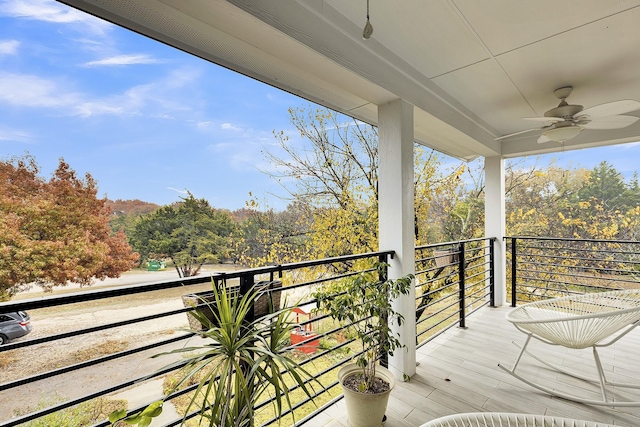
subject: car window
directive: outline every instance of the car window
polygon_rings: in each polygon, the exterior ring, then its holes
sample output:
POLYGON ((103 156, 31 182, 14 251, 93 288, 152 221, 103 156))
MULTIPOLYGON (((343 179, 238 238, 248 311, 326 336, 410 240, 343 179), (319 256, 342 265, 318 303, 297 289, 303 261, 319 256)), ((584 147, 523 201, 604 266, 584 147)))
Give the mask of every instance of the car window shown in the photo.
POLYGON ((11 316, 4 315, 0 315, 0 322, 4 322, 12 320, 16 320, 10 317, 11 316))

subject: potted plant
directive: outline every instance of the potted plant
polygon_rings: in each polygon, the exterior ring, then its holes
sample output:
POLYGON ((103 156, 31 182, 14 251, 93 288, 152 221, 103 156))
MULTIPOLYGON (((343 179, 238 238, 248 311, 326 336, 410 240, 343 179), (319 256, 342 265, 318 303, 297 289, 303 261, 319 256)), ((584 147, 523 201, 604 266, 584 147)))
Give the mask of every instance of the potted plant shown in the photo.
POLYGON ((392 354, 401 344, 397 337, 393 335, 390 326, 395 322, 402 324, 403 316, 393 310, 390 298, 396 298, 403 294, 408 294, 414 276, 410 274, 396 280, 391 280, 386 277, 387 263, 377 263, 375 269, 366 271, 345 280, 340 284, 339 289, 329 289, 315 293, 319 309, 324 310, 335 319, 341 322, 345 321, 349 323, 362 346, 362 350, 356 357, 354 362, 342 367, 338 374, 345 398, 349 422, 352 427, 366 427, 381 426, 385 413, 389 395, 395 383, 394 374, 378 364, 380 357, 386 353, 392 354))
MULTIPOLYGON (((215 310, 194 310, 193 314, 205 329, 189 330, 210 339, 206 344, 193 347, 185 347, 159 354, 154 357, 170 354, 182 354, 185 358, 166 367, 175 367, 185 364, 174 384, 165 395, 168 396, 195 381, 196 386, 184 416, 196 409, 201 417, 201 424, 219 427, 240 427, 253 425, 254 407, 266 395, 276 396, 273 404, 276 416, 280 417, 286 408, 293 409, 289 391, 294 385, 302 390, 308 397, 312 398, 311 374, 298 364, 291 354, 282 351, 289 343, 290 333, 297 325, 291 321, 290 310, 283 310, 251 321, 247 318, 254 300, 259 296, 255 289, 239 298, 228 295, 226 285, 219 288, 213 285, 213 299, 203 302, 208 305, 215 305, 215 310), (213 312, 213 320, 208 316, 209 312, 213 312)), ((161 413, 165 398, 136 413, 127 415, 125 410, 114 411, 109 417, 110 423, 146 426, 161 413)))

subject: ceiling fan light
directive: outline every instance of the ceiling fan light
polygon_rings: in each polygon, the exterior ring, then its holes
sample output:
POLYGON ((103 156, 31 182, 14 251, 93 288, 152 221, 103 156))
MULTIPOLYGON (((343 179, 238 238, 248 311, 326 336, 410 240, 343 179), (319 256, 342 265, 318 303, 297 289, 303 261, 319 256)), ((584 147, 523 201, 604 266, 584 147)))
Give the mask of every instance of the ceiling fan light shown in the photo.
POLYGON ((581 132, 582 128, 579 126, 567 126, 563 127, 560 127, 548 130, 542 134, 551 140, 558 142, 563 142, 571 139, 577 136, 581 132))

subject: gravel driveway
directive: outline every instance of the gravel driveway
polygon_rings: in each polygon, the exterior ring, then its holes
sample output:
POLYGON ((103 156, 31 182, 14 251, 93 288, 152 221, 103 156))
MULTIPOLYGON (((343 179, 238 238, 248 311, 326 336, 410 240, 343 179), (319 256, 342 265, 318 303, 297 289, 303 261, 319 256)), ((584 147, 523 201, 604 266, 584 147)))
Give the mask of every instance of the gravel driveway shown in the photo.
MULTIPOLYGON (((90 353, 98 346, 107 347, 111 344, 120 351, 124 349, 137 347, 183 334, 179 329, 189 327, 185 313, 162 318, 34 346, 1 353, 0 358, 12 359, 2 370, 2 383, 28 377, 43 371, 45 367, 54 368, 67 366, 83 359, 82 353, 90 353)), ((12 389, 0 392, 0 422, 13 417, 17 412, 32 408, 43 402, 68 400, 111 387, 117 383, 152 373, 170 362, 169 357, 150 358, 155 354, 172 349, 186 344, 181 342, 128 356, 72 372, 52 377, 12 389)), ((129 302, 121 307, 112 305, 105 309, 61 310, 45 315, 30 312, 34 329, 25 339, 31 339, 74 330, 85 327, 140 317, 142 312, 146 315, 174 310, 183 307, 181 300, 177 298, 171 300, 133 305, 129 302)), ((122 285, 177 278, 175 271, 126 274, 119 278, 97 282, 94 286, 122 285)), ((197 337, 190 340, 194 344, 201 344, 201 338, 197 337)))
MULTIPOLYGON (((97 347, 114 346, 119 351, 167 339, 185 333, 179 330, 188 326, 186 313, 157 319, 25 348, 0 354, 0 367, 3 357, 16 358, 2 370, 1 383, 28 377, 48 369, 67 366, 88 358, 81 355, 92 351, 97 347)), ((0 422, 13 417, 17 411, 23 411, 44 402, 69 400, 111 387, 118 383, 150 374, 171 362, 169 357, 150 358, 155 354, 185 345, 202 345, 202 338, 194 337, 187 344, 183 341, 35 382, 31 384, 0 392, 0 422)), ((88 308, 73 310, 66 309, 54 310, 48 309, 47 313, 30 312, 34 327, 33 332, 23 339, 32 339, 95 325, 99 325, 182 308, 182 300, 178 297, 172 299, 147 301, 129 301, 125 299, 122 304, 110 304, 103 309, 88 308)), ((117 278, 96 282, 92 287, 135 284, 176 278, 177 272, 168 270, 159 272, 132 272, 117 278)), ((217 266, 202 273, 207 275, 219 271, 231 271, 231 266, 217 266)), ((304 296, 294 292, 289 295, 289 302, 298 301, 304 296)), ((161 390, 157 390, 157 397, 161 397, 161 390)))

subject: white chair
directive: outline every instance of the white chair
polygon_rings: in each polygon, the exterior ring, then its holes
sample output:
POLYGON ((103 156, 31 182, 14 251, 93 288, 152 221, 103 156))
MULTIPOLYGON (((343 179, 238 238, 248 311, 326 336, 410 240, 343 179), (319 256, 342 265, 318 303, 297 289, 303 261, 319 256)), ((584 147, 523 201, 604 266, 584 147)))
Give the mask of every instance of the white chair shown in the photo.
POLYGON ((456 414, 442 417, 423 424, 421 427, 613 427, 612 425, 587 421, 559 417, 525 414, 503 413, 488 412, 484 413, 470 413, 456 414))
POLYGON ((640 384, 615 383, 607 380, 596 348, 611 345, 635 328, 640 320, 640 289, 585 294, 551 299, 526 304, 508 311, 506 318, 518 329, 528 336, 511 369, 499 364, 502 369, 531 386, 549 394, 570 400, 595 405, 618 406, 640 406, 640 401, 628 401, 612 400, 607 398, 606 386, 633 388, 640 388, 640 384), (583 399, 577 396, 545 387, 523 377, 515 372, 520 360, 525 353, 551 368, 568 375, 600 385, 602 400, 583 399), (543 360, 526 350, 531 338, 535 338, 545 343, 575 349, 592 348, 594 360, 598 373, 598 378, 591 378, 568 370, 543 360))

